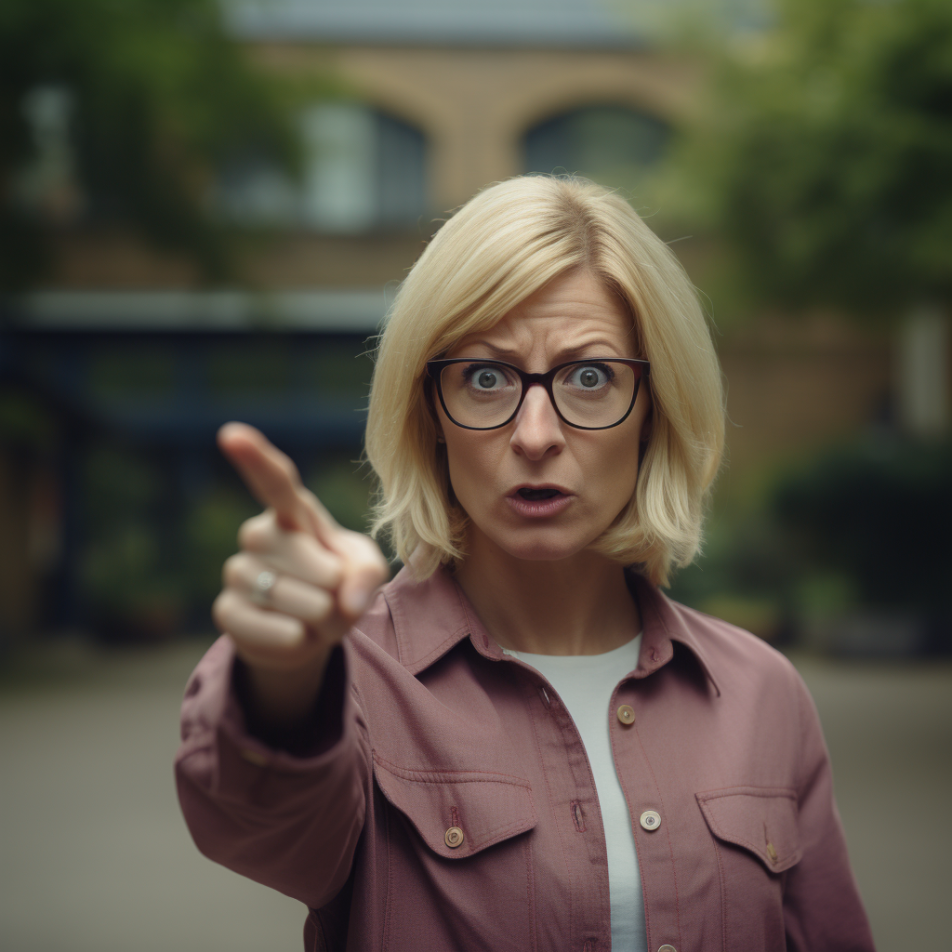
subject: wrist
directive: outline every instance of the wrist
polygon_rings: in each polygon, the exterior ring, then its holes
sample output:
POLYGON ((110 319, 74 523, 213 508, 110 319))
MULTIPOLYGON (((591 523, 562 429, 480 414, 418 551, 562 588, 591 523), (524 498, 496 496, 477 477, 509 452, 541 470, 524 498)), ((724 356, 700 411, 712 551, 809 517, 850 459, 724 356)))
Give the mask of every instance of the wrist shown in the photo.
POLYGON ((292 732, 313 713, 333 646, 329 647, 300 665, 287 669, 276 669, 254 663, 240 654, 236 660, 235 675, 236 689, 253 733, 292 732))

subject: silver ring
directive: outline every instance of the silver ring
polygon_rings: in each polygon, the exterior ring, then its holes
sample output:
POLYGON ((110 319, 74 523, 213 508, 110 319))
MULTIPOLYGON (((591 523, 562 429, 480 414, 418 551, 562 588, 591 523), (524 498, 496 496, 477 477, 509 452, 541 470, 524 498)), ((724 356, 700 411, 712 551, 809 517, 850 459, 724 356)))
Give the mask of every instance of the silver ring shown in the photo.
POLYGON ((252 601, 262 606, 266 606, 270 604, 271 598, 271 592, 277 580, 276 575, 269 571, 263 571, 258 574, 252 587, 251 596, 252 601))

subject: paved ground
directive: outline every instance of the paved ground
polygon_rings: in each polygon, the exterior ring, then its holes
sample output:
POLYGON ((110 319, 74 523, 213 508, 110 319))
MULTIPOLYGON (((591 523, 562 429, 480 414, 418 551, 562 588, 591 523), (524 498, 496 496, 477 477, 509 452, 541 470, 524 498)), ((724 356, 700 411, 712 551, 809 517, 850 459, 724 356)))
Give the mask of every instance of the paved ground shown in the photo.
MULTIPOLYGON (((4 759, 0 793, 0 949, 9 952, 301 952, 302 906, 212 865, 195 852, 178 812, 169 765, 177 742, 177 709, 184 680, 202 648, 198 643, 103 656, 77 646, 62 646, 4 676, 0 683, 0 750, 4 759)), ((949 948, 948 906, 952 895, 952 867, 947 858, 952 838, 952 665, 844 665, 796 659, 817 700, 833 755, 839 801, 858 878, 872 918, 880 952, 949 948)))

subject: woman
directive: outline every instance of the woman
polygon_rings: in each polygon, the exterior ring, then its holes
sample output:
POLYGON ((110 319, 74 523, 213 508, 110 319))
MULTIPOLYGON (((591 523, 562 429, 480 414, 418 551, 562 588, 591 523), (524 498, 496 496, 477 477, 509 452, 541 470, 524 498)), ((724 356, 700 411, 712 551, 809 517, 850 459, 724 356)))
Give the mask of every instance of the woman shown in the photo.
POLYGON ((719 369, 701 311, 682 268, 626 203, 605 189, 575 179, 518 178, 483 191, 441 228, 401 287, 379 347, 367 429, 367 453, 381 483, 375 533, 388 532, 406 567, 374 596, 386 576, 384 560, 370 539, 341 529, 301 485, 291 463, 255 431, 235 423, 222 430, 220 443, 266 511, 244 525, 213 614, 224 635, 199 665, 186 691, 178 775, 182 806, 199 849, 220 862, 307 904, 307 949, 504 950, 802 950, 832 952, 873 948, 833 800, 830 767, 815 710, 802 682, 786 660, 752 635, 667 600, 658 588, 699 549, 703 507, 723 450, 723 411, 719 369))

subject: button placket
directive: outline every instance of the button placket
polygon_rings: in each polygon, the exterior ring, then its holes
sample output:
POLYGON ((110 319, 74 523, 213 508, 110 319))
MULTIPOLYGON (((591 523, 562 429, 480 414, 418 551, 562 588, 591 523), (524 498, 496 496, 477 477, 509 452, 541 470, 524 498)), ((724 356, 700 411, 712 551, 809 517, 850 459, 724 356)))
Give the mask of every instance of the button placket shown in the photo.
POLYGON ((653 730, 652 715, 657 713, 657 704, 643 693, 649 688, 644 679, 652 674, 660 659, 656 651, 646 650, 633 676, 619 685, 612 699, 614 703, 609 712, 614 710, 618 725, 611 724, 612 749, 619 769, 619 779, 634 777, 641 778, 637 788, 630 791, 629 803, 637 848, 639 866, 647 883, 650 868, 650 892, 656 896, 675 896, 672 920, 656 918, 653 930, 656 937, 648 952, 677 952, 677 947, 661 939, 661 934, 678 939, 679 932, 676 923, 680 905, 673 860, 666 835, 657 833, 665 823, 660 810, 648 806, 665 802, 664 792, 658 785, 648 754, 663 756, 658 750, 658 739, 653 730), (626 724, 618 714, 623 706, 631 707, 632 724, 626 724))

